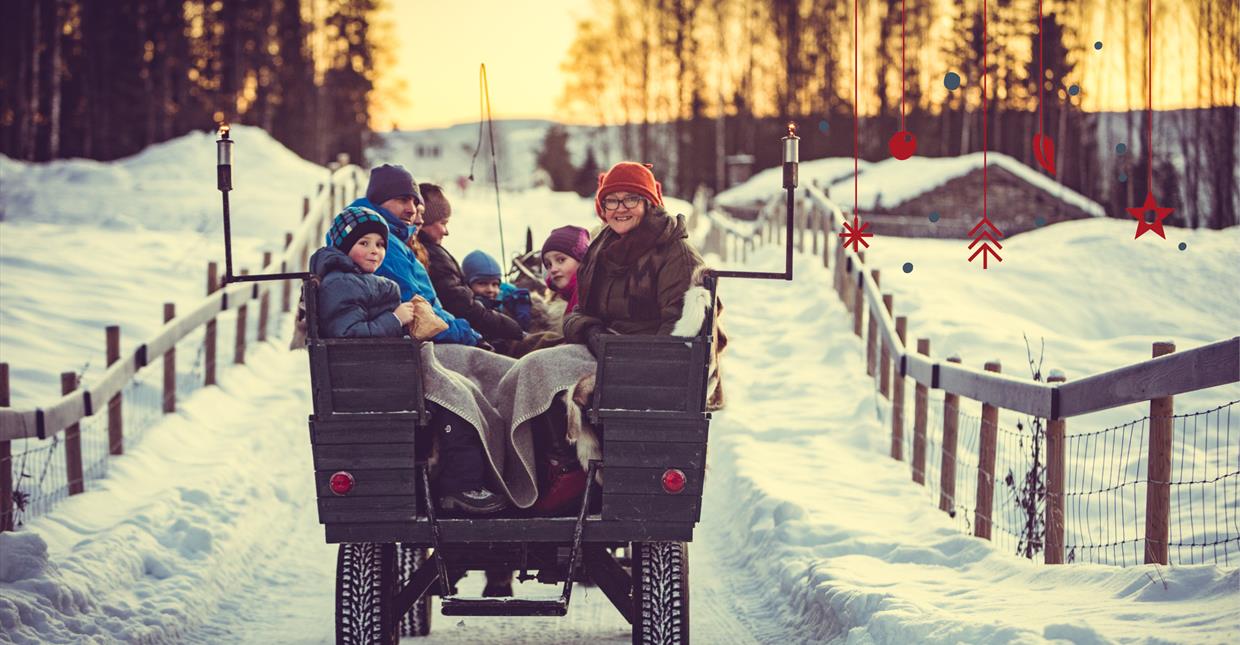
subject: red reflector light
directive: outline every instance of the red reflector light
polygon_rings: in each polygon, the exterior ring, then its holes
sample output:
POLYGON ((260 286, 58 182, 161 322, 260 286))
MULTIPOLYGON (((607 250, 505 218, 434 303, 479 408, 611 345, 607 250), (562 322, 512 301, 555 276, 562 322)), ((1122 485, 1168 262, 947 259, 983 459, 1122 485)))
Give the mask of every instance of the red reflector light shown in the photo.
POLYGON ((329 485, 333 493, 337 495, 344 495, 350 492, 354 486, 355 480, 351 474, 343 471, 339 471, 330 476, 329 485))
POLYGON ((686 476, 680 469, 667 469, 662 476, 662 484, 664 489, 667 493, 674 494, 682 492, 686 483, 686 476))

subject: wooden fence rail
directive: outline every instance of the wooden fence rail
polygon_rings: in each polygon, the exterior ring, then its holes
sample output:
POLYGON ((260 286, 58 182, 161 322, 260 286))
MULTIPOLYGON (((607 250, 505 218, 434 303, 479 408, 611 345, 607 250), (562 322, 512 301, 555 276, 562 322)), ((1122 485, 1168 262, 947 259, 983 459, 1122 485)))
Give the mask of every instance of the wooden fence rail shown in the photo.
MULTIPOLYGON (((1147 469, 1151 483, 1147 489, 1145 542, 1147 562, 1167 562, 1173 395, 1240 382, 1240 335, 1179 353, 1171 345, 1155 344, 1154 358, 1069 382, 1057 372, 1046 383, 1002 374, 998 362, 989 362, 981 370, 961 364, 958 356, 939 361, 929 357, 929 339, 919 339, 916 352, 907 346, 907 317, 895 315, 891 295, 880 292, 879 269, 866 270, 864 252, 845 247, 835 239, 845 221, 840 209, 813 184, 800 189, 803 210, 795 220, 800 250, 808 233, 814 239, 810 247, 818 254, 817 231, 824 233, 823 265, 833 271, 833 285, 840 300, 853 317, 852 329, 865 346, 867 375, 875 376, 875 386, 892 404, 891 457, 904 460, 905 378, 912 378, 916 387, 912 465, 913 480, 925 484, 926 433, 926 399, 931 388, 944 391, 940 508, 947 512, 955 508, 956 449, 961 397, 982 403, 974 534, 991 537, 997 419, 1000 409, 1018 412, 1047 420, 1047 502, 1045 508, 1045 562, 1064 563, 1064 491, 1066 419, 1129 404, 1150 402, 1151 430, 1147 469)), ((733 241, 778 244, 786 212, 784 191, 777 193, 760 210, 758 220, 745 226, 712 209, 696 216, 712 225, 703 251, 718 253, 725 261, 738 259, 728 253, 733 241)))
MULTIPOLYGON (((247 328, 244 313, 250 300, 258 301, 258 341, 266 339, 271 293, 280 288, 282 311, 289 311, 290 281, 231 284, 219 289, 215 262, 209 265, 207 296, 187 313, 177 317, 172 303, 163 304, 163 328, 124 358, 120 350, 120 329, 116 326, 107 327, 106 368, 93 384, 84 387, 74 372, 61 374, 63 396, 49 405, 25 409, 9 407, 9 366, 0 362, 0 532, 15 528, 12 440, 45 439, 64 431, 68 493, 72 495, 85 491, 79 423, 104 408, 108 409, 108 454, 121 455, 124 445, 121 409, 124 390, 139 371, 158 358, 163 362, 163 396, 161 410, 166 414, 176 410, 176 343, 203 326, 205 348, 204 385, 215 384, 215 345, 216 317, 230 308, 238 310, 235 362, 244 362, 247 328)), ((333 167, 329 183, 319 185, 315 196, 305 198, 300 228, 285 235, 283 252, 277 257, 265 253, 261 273, 285 272, 287 267, 305 267, 310 250, 319 246, 325 226, 337 211, 337 201, 358 196, 366 180, 363 170, 356 166, 333 167)))

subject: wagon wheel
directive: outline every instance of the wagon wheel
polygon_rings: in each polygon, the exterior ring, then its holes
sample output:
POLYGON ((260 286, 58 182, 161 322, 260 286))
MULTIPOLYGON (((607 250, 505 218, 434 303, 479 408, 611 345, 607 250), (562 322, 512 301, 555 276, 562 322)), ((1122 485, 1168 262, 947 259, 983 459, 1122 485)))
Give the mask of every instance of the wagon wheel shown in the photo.
POLYGON ((633 609, 632 642, 636 645, 669 645, 689 642, 689 588, 687 547, 685 542, 648 542, 632 544, 633 609))
MULTIPOLYGON (((412 637, 429 635, 431 628, 431 609, 430 596, 429 592, 414 604, 412 608, 401 618, 400 627, 400 636, 407 636, 412 637)), ((400 543, 397 548, 400 587, 404 586, 409 581, 413 574, 427 560, 427 549, 415 547, 400 543)))
POLYGON ((397 579, 396 545, 389 543, 354 543, 339 545, 337 565, 336 606, 336 640, 338 645, 359 645, 377 643, 397 644, 398 636, 396 626, 391 614, 397 579))

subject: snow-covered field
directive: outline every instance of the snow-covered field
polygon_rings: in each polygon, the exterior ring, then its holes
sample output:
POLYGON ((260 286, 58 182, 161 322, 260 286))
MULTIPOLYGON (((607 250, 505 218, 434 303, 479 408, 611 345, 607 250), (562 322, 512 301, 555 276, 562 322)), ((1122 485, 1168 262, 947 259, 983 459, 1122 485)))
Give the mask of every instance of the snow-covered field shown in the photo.
MULTIPOLYGON (((964 534, 908 476, 907 465, 886 458, 890 430, 864 371, 863 349, 819 259, 798 255, 794 283, 723 282, 731 342, 723 366, 729 406, 714 418, 704 516, 692 546, 693 624, 699 642, 1078 642, 1235 642, 1240 639, 1240 572, 1233 566, 1041 566, 964 534)), ((333 631, 331 600, 335 549, 324 544, 316 516, 304 421, 310 409, 305 355, 283 351, 284 337, 253 350, 248 365, 223 369, 220 387, 198 391, 112 465, 99 488, 65 502, 16 533, 0 534, 0 642, 331 642, 333 631)), ((1165 247, 1135 243, 1121 222, 1100 220, 1057 225, 1006 241, 1004 263, 985 273, 966 263, 959 242, 877 239, 868 253, 901 312, 910 316, 910 338, 933 337, 935 356, 958 350, 970 365, 998 356, 1013 373, 1025 365, 1021 331, 1047 339, 1047 363, 1075 377, 1144 359, 1151 340, 1176 339, 1182 349, 1236 334, 1237 232, 1170 231, 1165 247), (1144 296, 1148 283, 1164 291, 1155 304, 1144 296)), ((119 318, 130 344, 149 336, 163 301, 193 302, 201 295, 203 262, 221 255, 215 233, 185 241, 186 270, 170 270, 178 234, 138 220, 119 231, 42 212, 0 223, 0 354, 13 363, 44 359, 48 375, 83 362, 102 347, 101 324, 119 318), (37 259, 27 250, 36 240, 71 234, 98 244, 56 247, 37 259), (149 248, 164 263, 133 257, 149 248)), ((596 589, 582 589, 566 620, 436 619, 432 642, 627 642, 626 626, 596 589)), ((595 224, 591 203, 573 195, 527 192, 503 195, 506 246, 511 254, 531 226, 536 244, 555 226, 595 224)), ((455 203, 448 248, 458 257, 479 246, 498 254, 494 195, 478 190, 455 203)), ((1177 398, 1177 410, 1199 409, 1239 398, 1234 387, 1177 398)), ((291 193, 270 244, 300 215, 299 199, 318 178, 291 193)), ((1107 417, 1069 422, 1069 432, 1142 415, 1141 411, 1119 410, 1107 417)), ((768 247, 751 256, 751 268, 775 269, 783 253, 768 247)), ((46 400, 51 380, 14 402, 29 406, 46 400)), ((32 193, 5 169, 4 185, 32 193)), ((195 144, 210 159, 214 148, 206 137, 195 144)), ((40 374, 14 371, 15 386, 40 374)), ((177 208, 171 197, 150 218, 177 208)))

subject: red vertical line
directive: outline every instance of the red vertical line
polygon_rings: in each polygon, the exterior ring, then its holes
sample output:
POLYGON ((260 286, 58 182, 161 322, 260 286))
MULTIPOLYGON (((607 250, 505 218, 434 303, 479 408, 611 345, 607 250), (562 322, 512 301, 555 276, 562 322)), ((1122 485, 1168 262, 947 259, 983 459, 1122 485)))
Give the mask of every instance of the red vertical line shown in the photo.
POLYGON ((856 220, 859 206, 859 126, 858 107, 859 99, 858 78, 859 56, 859 11, 858 0, 854 0, 854 100, 854 215, 856 220))
POLYGON ((901 48, 902 61, 901 74, 901 89, 902 93, 901 100, 901 131, 905 130, 905 115, 906 71, 906 44, 905 46, 906 35, 905 0, 901 1, 901 29, 902 33, 901 48))
POLYGON ((1037 80, 1038 94, 1038 106, 1039 134, 1044 133, 1043 100, 1043 89, 1045 80, 1043 56, 1044 49, 1043 40, 1043 9, 1042 0, 1039 0, 1038 36, 1039 40, 1039 75, 1037 80))
POLYGON ((1147 170, 1147 192, 1151 194, 1153 185, 1152 178, 1152 84, 1153 74, 1152 51, 1152 0, 1148 0, 1148 34, 1147 38, 1149 69, 1147 84, 1147 150, 1148 157, 1147 170))
MULTIPOLYGON (((986 97, 988 68, 987 35, 987 15, 988 11, 986 0, 982 0, 983 12, 983 59, 982 82, 983 133, 983 219, 988 219, 987 214, 987 149, 988 145, 987 136, 987 101, 986 97)), ((984 265, 987 260, 984 256, 984 265)))

